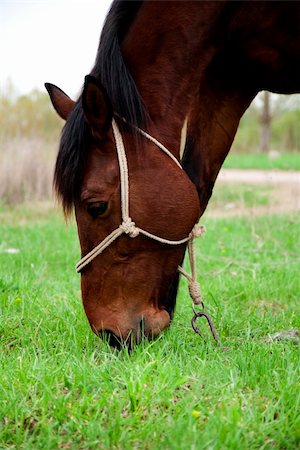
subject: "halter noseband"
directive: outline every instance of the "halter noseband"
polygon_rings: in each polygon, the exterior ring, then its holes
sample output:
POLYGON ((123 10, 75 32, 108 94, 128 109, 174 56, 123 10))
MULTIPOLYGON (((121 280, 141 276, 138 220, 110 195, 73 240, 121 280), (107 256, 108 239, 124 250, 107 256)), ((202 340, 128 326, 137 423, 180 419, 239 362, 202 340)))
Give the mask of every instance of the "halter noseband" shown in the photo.
MULTIPOLYGON (((121 207, 122 223, 77 263, 76 270, 78 273, 100 254, 119 237, 123 234, 126 234, 132 238, 134 238, 141 234, 160 243, 170 245, 180 245, 188 242, 188 252, 190 261, 191 272, 190 276, 180 265, 177 271, 188 279, 189 288, 189 292, 193 302, 193 309, 195 314, 192 321, 192 325, 195 331, 200 334, 199 330, 195 325, 195 321, 198 317, 205 316, 211 328, 211 319, 205 312, 199 283, 196 279, 196 269, 193 242, 194 238, 202 235, 204 231, 204 226, 195 225, 193 229, 186 238, 179 240, 169 240, 155 235, 137 226, 130 216, 129 211, 129 179, 127 159, 123 139, 115 119, 112 119, 112 125, 113 133, 115 140, 120 173, 121 207), (200 305, 203 309, 199 312, 195 311, 195 305, 200 305)), ((153 137, 140 128, 136 128, 139 133, 152 142, 162 151, 171 158, 178 167, 182 169, 181 164, 169 150, 153 137)), ((212 329, 215 340, 217 340, 217 334, 216 337, 212 329)))

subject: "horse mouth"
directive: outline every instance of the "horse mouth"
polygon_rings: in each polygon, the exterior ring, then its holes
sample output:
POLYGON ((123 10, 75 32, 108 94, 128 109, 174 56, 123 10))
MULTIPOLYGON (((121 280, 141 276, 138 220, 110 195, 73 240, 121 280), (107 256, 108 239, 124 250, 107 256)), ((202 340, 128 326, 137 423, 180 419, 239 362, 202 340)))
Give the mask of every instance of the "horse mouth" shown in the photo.
POLYGON ((144 341, 152 341, 169 325, 170 321, 170 316, 168 312, 164 310, 162 314, 166 316, 163 322, 152 321, 151 323, 143 316, 135 328, 127 329, 123 334, 120 330, 117 332, 113 331, 112 329, 106 328, 99 330, 96 334, 100 337, 106 342, 114 349, 121 350, 125 348, 131 350, 137 345, 144 341))
POLYGON ((122 338, 117 336, 116 334, 109 330, 102 330, 97 333, 103 340, 104 341, 108 343, 110 347, 111 347, 114 349, 120 350, 125 347, 125 346, 124 342, 122 338))
POLYGON ((113 331, 105 329, 100 331, 98 335, 114 349, 121 350, 126 348, 130 351, 137 345, 141 343, 145 339, 151 340, 151 337, 147 336, 144 332, 144 320, 142 319, 140 324, 137 330, 130 330, 125 338, 114 333, 113 331))

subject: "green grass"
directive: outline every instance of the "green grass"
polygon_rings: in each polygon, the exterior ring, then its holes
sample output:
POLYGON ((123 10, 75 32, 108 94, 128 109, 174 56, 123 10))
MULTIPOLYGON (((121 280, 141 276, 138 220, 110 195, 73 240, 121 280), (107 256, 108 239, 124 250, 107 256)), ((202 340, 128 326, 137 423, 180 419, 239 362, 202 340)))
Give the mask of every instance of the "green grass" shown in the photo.
POLYGON ((300 152, 290 152, 292 153, 284 152, 279 154, 273 158, 266 154, 258 153, 242 153, 242 154, 231 152, 227 157, 223 165, 223 168, 240 169, 260 169, 264 170, 268 169, 291 170, 300 170, 300 152))
POLYGON ((209 203, 210 208, 223 208, 229 205, 235 208, 239 208, 241 207, 248 208, 256 206, 266 206, 270 204, 270 197, 272 193, 272 190, 270 186, 262 186, 242 184, 237 187, 237 186, 231 184, 227 185, 217 183, 214 189, 212 197, 209 203))
POLYGON ((74 264, 80 255, 74 223, 66 226, 60 216, 45 211, 36 216, 24 209, 10 212, 2 208, 0 232, 0 449, 230 449, 294 449, 300 446, 300 430, 299 347, 290 341, 266 343, 263 337, 278 331, 299 328, 299 220, 292 216, 265 216, 255 220, 233 219, 204 220, 208 230, 197 246, 198 271, 208 309, 212 316, 221 338, 221 346, 216 349, 208 334, 206 344, 191 330, 190 321, 192 314, 184 280, 181 285, 175 319, 170 329, 154 342, 145 342, 128 355, 127 351, 115 352, 90 332, 81 304, 78 276, 74 273, 74 264), (16 254, 4 253, 7 248, 20 249, 16 254))

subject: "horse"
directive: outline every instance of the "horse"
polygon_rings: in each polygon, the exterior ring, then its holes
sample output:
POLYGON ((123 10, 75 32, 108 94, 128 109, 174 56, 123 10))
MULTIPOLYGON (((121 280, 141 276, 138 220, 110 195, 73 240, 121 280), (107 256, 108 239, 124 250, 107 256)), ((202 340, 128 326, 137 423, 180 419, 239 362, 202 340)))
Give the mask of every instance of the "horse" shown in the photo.
POLYGON ((264 90, 285 94, 300 93, 300 2, 272 1, 134 1, 114 0, 103 27, 95 62, 90 74, 86 76, 81 95, 76 102, 55 85, 47 83, 46 87, 55 110, 66 122, 62 132, 54 176, 54 186, 67 216, 74 210, 82 254, 77 269, 81 274, 81 286, 83 305, 92 330, 99 336, 105 336, 114 347, 121 342, 140 342, 143 337, 153 339, 170 325, 174 313, 179 279, 178 266, 182 263, 193 228, 204 212, 212 192, 219 171, 230 148, 242 116, 259 91, 264 90), (180 147, 183 127, 187 130, 182 158, 180 147))

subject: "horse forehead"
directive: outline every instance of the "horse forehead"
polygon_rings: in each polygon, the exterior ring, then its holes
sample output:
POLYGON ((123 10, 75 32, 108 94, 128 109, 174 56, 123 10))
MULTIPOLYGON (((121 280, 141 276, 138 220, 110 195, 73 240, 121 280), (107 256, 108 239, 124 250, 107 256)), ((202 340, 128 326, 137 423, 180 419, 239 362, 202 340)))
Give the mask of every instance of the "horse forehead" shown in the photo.
POLYGON ((85 165, 83 180, 83 187, 87 188, 91 185, 94 186, 103 183, 112 184, 116 184, 118 180, 119 176, 119 169, 116 155, 114 151, 108 152, 103 152, 98 149, 92 149, 89 153, 85 165))

